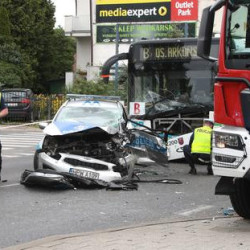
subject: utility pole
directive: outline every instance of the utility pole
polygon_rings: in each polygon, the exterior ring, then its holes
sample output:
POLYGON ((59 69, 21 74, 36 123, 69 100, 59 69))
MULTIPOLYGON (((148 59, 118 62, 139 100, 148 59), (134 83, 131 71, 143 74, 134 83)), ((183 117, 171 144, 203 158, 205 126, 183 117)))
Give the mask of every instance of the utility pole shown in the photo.
POLYGON ((92 0, 89 0, 90 14, 90 25, 91 41, 91 46, 90 51, 91 49, 90 53, 91 52, 90 58, 91 56, 90 61, 91 61, 90 63, 91 65, 89 66, 93 66, 93 31, 92 22, 93 24, 92 15, 92 0))
MULTIPOLYGON (((119 25, 117 22, 116 27, 116 41, 115 46, 116 44, 115 48, 116 48, 115 54, 117 55, 119 52, 119 25)), ((118 62, 116 62, 115 67, 115 84, 114 88, 115 90, 115 94, 117 93, 118 87, 118 62)))

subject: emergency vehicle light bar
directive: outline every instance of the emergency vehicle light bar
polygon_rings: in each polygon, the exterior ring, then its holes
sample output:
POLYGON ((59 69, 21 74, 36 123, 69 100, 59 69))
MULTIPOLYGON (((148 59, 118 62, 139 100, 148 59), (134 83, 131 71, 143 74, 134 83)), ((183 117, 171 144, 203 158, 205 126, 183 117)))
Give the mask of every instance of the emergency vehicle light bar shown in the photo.
POLYGON ((72 100, 78 100, 76 99, 83 100, 108 100, 119 101, 121 100, 120 96, 107 96, 95 95, 91 95, 75 94, 67 94, 66 97, 67 99, 72 100))

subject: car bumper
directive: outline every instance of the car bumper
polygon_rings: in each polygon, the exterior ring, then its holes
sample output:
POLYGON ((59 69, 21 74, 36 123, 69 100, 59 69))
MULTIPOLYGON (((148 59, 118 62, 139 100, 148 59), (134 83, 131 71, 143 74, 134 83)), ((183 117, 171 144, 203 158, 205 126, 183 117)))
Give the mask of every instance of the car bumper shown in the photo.
POLYGON ((76 155, 60 153, 60 159, 55 159, 43 152, 38 154, 38 168, 41 169, 45 168, 54 170, 58 172, 63 172, 73 174, 79 177, 81 177, 100 180, 108 182, 116 180, 120 180, 122 177, 120 173, 113 170, 116 166, 115 164, 87 157, 76 155))
POLYGON ((225 135, 231 135, 231 134, 239 136, 241 140, 243 145, 244 145, 242 149, 224 148, 215 147, 213 144, 212 157, 212 166, 214 175, 232 177, 236 177, 241 178, 245 176, 248 171, 250 167, 250 146, 248 142, 250 138, 249 132, 245 128, 229 126, 224 126, 213 129, 214 131, 225 135))

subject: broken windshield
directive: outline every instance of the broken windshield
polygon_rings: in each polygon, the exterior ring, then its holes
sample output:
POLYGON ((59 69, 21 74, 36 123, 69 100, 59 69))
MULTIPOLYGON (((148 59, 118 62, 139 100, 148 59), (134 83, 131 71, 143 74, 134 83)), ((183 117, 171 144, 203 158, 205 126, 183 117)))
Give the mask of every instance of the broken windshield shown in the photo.
POLYGON ((116 105, 110 106, 105 106, 101 107, 100 105, 94 106, 93 104, 92 106, 88 105, 82 105, 80 106, 69 106, 63 107, 55 119, 55 122, 68 122, 77 123, 90 124, 101 127, 110 126, 108 125, 114 126, 118 126, 119 121, 121 121, 122 117, 122 113, 120 109, 116 105))
POLYGON ((178 63, 171 63, 165 66, 161 69, 158 68, 154 70, 154 65, 146 65, 149 69, 139 74, 133 74, 134 87, 131 88, 131 91, 135 91, 131 95, 131 101, 140 102, 146 102, 146 106, 149 106, 153 99, 162 100, 170 100, 169 105, 174 107, 177 102, 179 106, 189 106, 195 104, 201 104, 207 106, 213 106, 213 85, 214 77, 213 66, 211 63, 204 60, 192 60, 191 62, 185 63, 180 62, 178 63), (151 93, 151 97, 149 99, 149 93, 151 93), (153 91, 156 95, 152 96, 153 91))
MULTIPOLYGON (((179 98, 175 98, 172 96, 173 98, 165 97, 161 96, 155 92, 149 91, 145 97, 146 107, 146 116, 153 116, 162 113, 176 114, 186 112, 184 111, 195 112, 200 112, 202 108, 204 109, 208 108, 204 106, 204 105, 196 103, 191 103, 186 101, 179 98)), ((174 95, 171 92, 170 95, 174 95)))

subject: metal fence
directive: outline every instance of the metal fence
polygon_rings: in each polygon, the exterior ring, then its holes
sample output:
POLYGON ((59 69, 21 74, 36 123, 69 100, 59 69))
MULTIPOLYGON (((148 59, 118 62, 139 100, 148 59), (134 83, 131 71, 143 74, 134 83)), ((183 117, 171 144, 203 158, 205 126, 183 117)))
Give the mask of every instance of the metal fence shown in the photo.
POLYGON ((66 99, 66 95, 37 95, 35 96, 34 107, 34 112, 38 113, 37 114, 37 120, 48 120, 52 119, 60 107, 65 101, 66 99))
POLYGON ((55 95, 46 95, 40 94, 38 95, 34 95, 32 99, 30 100, 31 110, 31 114, 27 116, 27 110, 25 111, 26 106, 16 105, 15 107, 15 102, 10 103, 7 101, 8 104, 9 114, 8 116, 4 118, 4 121, 11 122, 30 122, 46 120, 51 120, 54 116, 55 114, 66 99, 66 95, 61 94, 55 95))

